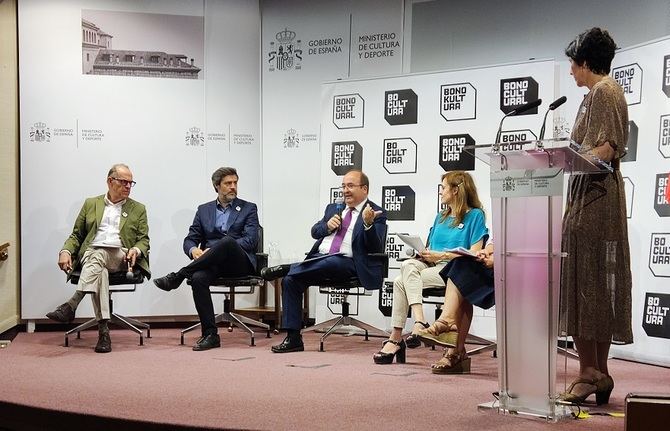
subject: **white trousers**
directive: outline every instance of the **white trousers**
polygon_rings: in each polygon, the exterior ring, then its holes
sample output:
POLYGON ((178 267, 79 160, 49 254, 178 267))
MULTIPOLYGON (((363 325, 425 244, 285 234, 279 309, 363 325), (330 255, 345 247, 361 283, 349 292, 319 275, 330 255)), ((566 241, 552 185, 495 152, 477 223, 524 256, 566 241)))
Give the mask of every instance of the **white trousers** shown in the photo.
POLYGON ((424 288, 437 287, 444 287, 445 283, 439 275, 439 273, 445 266, 447 262, 440 262, 434 266, 430 266, 419 260, 413 259, 409 259, 402 262, 400 270, 400 275, 394 280, 393 287, 392 322, 392 326, 396 328, 404 328, 410 306, 414 304, 422 304, 422 291, 424 288))
POLYGON ((126 253, 125 249, 117 248, 104 248, 94 247, 86 250, 82 258, 82 267, 77 290, 84 292, 92 292, 92 303, 97 321, 110 318, 109 299, 109 271, 115 272, 121 270, 123 265, 126 253))

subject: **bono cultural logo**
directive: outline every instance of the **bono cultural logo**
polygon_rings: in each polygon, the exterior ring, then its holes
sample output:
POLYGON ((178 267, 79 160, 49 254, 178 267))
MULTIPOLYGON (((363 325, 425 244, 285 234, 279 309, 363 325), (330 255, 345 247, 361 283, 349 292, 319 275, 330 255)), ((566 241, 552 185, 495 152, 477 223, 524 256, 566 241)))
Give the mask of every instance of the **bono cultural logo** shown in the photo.
POLYGON ((628 219, 632 218, 633 206, 635 189, 635 185, 629 177, 624 176, 623 179, 625 193, 626 203, 626 213, 628 219))
POLYGON ((386 91, 384 103, 385 105, 384 117, 388 124, 392 125, 413 124, 417 124, 417 114, 418 98, 412 89, 405 89, 401 90, 386 91))
POLYGON ((662 90, 666 96, 670 98, 670 55, 666 55, 663 60, 663 77, 662 90))
POLYGON ((386 317, 391 317, 392 313, 393 293, 393 281, 385 281, 383 288, 379 290, 379 294, 378 307, 379 311, 386 317))
POLYGON ((612 69, 612 76, 619 84, 622 88, 628 105, 633 105, 641 103, 643 71, 637 63, 633 63, 612 69))
POLYGON ((670 158, 670 114, 660 116, 659 142, 658 148, 660 152, 664 158, 670 158))
POLYGON ((301 69, 301 64, 303 52, 301 46, 301 39, 296 39, 296 33, 285 28, 283 31, 276 33, 275 37, 276 41, 270 42, 270 50, 268 54, 269 71, 273 71, 277 70, 284 71, 292 69, 298 70, 301 69))
POLYGON ((361 128, 364 127, 364 99, 357 93, 353 94, 337 95, 333 97, 333 124, 339 129, 361 128))
POLYGON ((383 168, 390 174, 417 173, 417 145, 412 138, 407 138, 397 138, 385 139, 383 143, 383 168))
POLYGON ((407 247, 403 241, 398 238, 396 234, 390 234, 392 235, 387 235, 386 252, 389 258, 389 268, 396 269, 400 269, 400 262, 398 262, 398 259, 405 258, 407 257, 405 251, 407 247))
POLYGON ((529 141, 537 140, 537 136, 529 129, 523 129, 519 130, 513 130, 505 131, 501 132, 500 149, 502 151, 519 151, 523 149, 523 147, 521 143, 529 141))
POLYGON ((474 170, 475 166, 474 154, 464 150, 465 146, 471 146, 475 144, 474 139, 468 134, 457 134, 455 135, 443 135, 439 136, 439 164, 445 171, 458 170, 462 170, 469 171, 474 170))
MULTIPOLYGON (((525 104, 532 101, 537 100, 539 92, 539 87, 537 82, 531 77, 517 77, 519 78, 500 79, 500 108, 503 113, 507 114, 525 104)), ((536 107, 519 114, 520 115, 526 115, 537 114, 538 108, 536 107)))
POLYGON ((670 277, 670 233, 651 233, 650 247, 649 268, 655 277, 670 277))
POLYGON ((628 126, 628 130, 629 132, 628 137, 628 141, 625 150, 626 152, 624 156, 621 160, 621 162, 626 162, 635 161, 637 154, 638 128, 637 124, 633 121, 629 121, 628 126))
POLYGON ((344 175, 349 171, 353 169, 362 170, 362 146, 356 141, 345 141, 341 142, 332 142, 331 161, 331 170, 337 175, 344 175))
POLYGON ((340 186, 332 188, 330 188, 330 203, 335 203, 337 199, 342 199, 343 202, 344 198, 344 192, 340 186))
POLYGON ((409 185, 400 185, 396 186, 382 186, 383 205, 382 205, 387 214, 387 220, 414 220, 415 216, 415 193, 409 185))
POLYGON ((477 90, 470 82, 442 85, 440 89, 440 112, 442 117, 447 121, 476 119, 476 110, 477 90))
POLYGON ((657 213, 659 217, 670 217, 670 205, 667 201, 666 195, 669 181, 668 177, 669 173, 658 173, 656 176, 655 186, 654 201, 654 208, 657 213))
POLYGON ((646 334, 651 337, 663 338, 670 339, 670 294, 656 293, 647 292, 645 298, 643 318, 643 328, 646 334))

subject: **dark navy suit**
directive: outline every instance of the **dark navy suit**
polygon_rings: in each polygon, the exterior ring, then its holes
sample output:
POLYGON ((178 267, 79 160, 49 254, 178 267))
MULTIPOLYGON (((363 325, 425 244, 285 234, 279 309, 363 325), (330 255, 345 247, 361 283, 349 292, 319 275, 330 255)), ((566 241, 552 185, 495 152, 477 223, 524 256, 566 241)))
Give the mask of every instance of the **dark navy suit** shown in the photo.
MULTIPOLYGON (((358 217, 352 233, 352 249, 353 257, 334 255, 318 260, 293 264, 288 274, 284 278, 282 284, 283 328, 288 329, 300 329, 302 325, 302 300, 304 292, 309 286, 319 284, 324 278, 345 281, 356 275, 363 286, 369 290, 380 289, 383 282, 382 263, 380 259, 368 256, 368 253, 380 253, 384 251, 384 237, 386 229, 386 214, 381 207, 368 200, 363 208, 369 203, 373 210, 383 212, 375 218, 371 228, 365 231, 362 212, 358 217)), ((324 238, 329 235, 327 223, 333 216, 339 212, 336 204, 329 204, 325 210, 323 218, 316 223, 311 230, 312 237, 317 240, 308 254, 307 259, 319 256, 318 249, 324 238)))
POLYGON ((202 325, 202 332, 204 336, 217 333, 213 305, 209 288, 211 281, 220 276, 234 277, 247 275, 255 272, 259 224, 256 204, 236 198, 230 204, 230 212, 226 225, 223 230, 216 226, 216 218, 217 204, 216 200, 200 205, 183 243, 183 250, 191 258, 190 251, 193 247, 209 250, 178 272, 182 275, 190 278, 195 305, 202 325))

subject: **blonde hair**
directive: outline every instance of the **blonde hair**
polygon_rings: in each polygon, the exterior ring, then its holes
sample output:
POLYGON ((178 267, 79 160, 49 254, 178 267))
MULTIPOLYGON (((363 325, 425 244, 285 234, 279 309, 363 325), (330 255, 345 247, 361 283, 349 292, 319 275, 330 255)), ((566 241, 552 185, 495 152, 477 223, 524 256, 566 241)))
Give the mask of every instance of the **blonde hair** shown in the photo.
POLYGON ((444 222, 448 216, 453 215, 454 219, 451 226, 457 226, 462 223, 468 209, 475 208, 483 209, 482 205, 479 199, 476 186, 470 174, 464 171, 451 171, 442 175, 441 180, 446 182, 448 187, 458 187, 458 192, 454 198, 454 202, 446 207, 441 213, 440 223, 444 222))

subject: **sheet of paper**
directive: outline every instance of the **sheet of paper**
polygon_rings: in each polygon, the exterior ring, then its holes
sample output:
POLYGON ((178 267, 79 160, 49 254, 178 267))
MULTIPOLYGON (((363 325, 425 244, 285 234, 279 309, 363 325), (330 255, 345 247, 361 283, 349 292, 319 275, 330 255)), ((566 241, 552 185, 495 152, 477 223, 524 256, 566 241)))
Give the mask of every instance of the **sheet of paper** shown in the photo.
POLYGON ((416 235, 408 235, 400 233, 395 234, 407 245, 418 252, 424 251, 425 249, 424 243, 420 237, 416 235))

